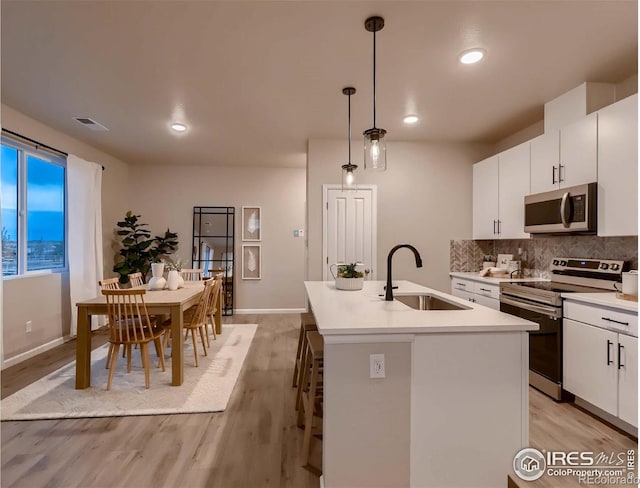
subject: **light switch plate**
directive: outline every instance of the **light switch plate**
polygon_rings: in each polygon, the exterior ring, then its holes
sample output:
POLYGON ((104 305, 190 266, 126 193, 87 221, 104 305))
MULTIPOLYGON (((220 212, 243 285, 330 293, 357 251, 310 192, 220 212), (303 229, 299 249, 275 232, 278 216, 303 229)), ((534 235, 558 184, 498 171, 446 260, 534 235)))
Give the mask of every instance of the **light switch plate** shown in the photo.
POLYGON ((370 378, 385 378, 385 358, 384 354, 370 354, 370 378))

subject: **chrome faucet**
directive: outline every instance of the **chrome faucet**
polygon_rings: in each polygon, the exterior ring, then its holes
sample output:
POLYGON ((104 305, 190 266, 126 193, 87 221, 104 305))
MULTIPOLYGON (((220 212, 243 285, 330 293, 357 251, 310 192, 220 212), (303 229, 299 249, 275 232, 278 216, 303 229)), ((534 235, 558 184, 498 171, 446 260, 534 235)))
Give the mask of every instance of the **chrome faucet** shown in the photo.
POLYGON ((412 251, 414 255, 417 269, 422 267, 422 260, 420 255, 416 248, 411 245, 407 244, 400 244, 392 248, 389 253, 387 259, 387 282, 385 292, 385 301, 393 301, 392 280, 392 256, 398 249, 403 248, 408 248, 412 251))

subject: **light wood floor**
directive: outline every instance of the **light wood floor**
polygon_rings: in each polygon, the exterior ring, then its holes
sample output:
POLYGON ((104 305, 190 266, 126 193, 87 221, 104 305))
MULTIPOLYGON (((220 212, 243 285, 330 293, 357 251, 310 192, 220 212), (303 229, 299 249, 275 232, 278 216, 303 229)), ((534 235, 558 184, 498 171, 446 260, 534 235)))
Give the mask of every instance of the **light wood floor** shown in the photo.
MULTIPOLYGON (((302 431, 295 426, 294 391, 290 386, 298 335, 299 315, 242 315, 224 319, 234 323, 258 323, 259 327, 226 411, 222 413, 89 419, 13 422, 1 422, 1 487, 41 488, 104 487, 114 488, 197 487, 239 488, 268 487, 319 487, 319 479, 299 465, 302 431)), ((637 442, 609 427, 569 404, 558 404, 535 390, 530 389, 530 440, 533 447, 562 450, 620 451, 637 448, 637 442)), ((75 345, 71 342, 2 372, 2 398, 74 359, 75 345)), ((575 480, 568 478, 545 478, 532 483, 521 482, 521 487, 556 488, 579 486, 575 480)), ((92 342, 97 346, 107 340, 104 334, 97 334, 92 342)), ((319 443, 315 443, 314 463, 320 463, 319 443)))

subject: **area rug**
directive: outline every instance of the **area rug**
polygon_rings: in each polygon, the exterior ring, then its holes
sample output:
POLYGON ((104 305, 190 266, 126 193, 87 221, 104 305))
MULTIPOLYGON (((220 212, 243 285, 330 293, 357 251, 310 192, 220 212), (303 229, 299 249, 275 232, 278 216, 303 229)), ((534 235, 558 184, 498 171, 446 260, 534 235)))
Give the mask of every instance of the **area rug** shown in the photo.
POLYGON ((149 390, 145 389, 144 372, 141 363, 139 350, 132 350, 132 372, 126 373, 126 359, 120 357, 116 366, 111 391, 106 391, 108 371, 105 367, 108 343, 92 352, 91 387, 83 390, 75 390, 75 365, 74 361, 8 397, 0 401, 0 420, 25 420, 67 418, 123 416, 218 412, 225 410, 257 328, 257 324, 225 324, 217 340, 212 339, 208 357, 203 356, 199 339, 199 367, 195 367, 191 339, 184 342, 184 383, 177 387, 171 386, 171 368, 170 351, 165 354, 167 366, 165 373, 155 366, 158 362, 153 345, 150 349, 151 373, 149 390))

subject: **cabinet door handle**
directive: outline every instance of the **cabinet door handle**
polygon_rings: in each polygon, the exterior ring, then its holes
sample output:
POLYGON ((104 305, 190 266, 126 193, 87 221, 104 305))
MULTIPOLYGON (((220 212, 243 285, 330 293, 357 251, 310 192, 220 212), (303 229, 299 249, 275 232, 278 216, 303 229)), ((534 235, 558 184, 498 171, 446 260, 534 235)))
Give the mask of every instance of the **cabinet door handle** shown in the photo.
POLYGON ((613 363, 613 362, 610 357, 610 353, 611 351, 610 346, 614 343, 608 340, 607 341, 607 366, 613 363))
POLYGON ((498 226, 498 230, 497 234, 499 235, 501 232, 501 222, 498 218, 497 222, 498 226))
POLYGON ((466 284, 462 283, 456 283, 457 286, 466 287, 466 284))
POLYGON ((625 366, 621 361, 621 351, 624 347, 622 344, 618 343, 618 369, 620 369, 625 366))
POLYGON ((480 288, 481 291, 487 292, 491 292, 491 291, 490 289, 480 288))
POLYGON ((565 166, 561 164, 558 167, 558 183, 562 183, 564 182, 563 169, 565 166))
POLYGON ((493 232, 495 236, 497 233, 496 226, 497 228, 497 220, 494 220, 493 223, 493 232))
POLYGON ((556 166, 552 166, 552 184, 556 184, 556 170, 557 170, 556 166))
POLYGON ((615 323, 626 326, 629 326, 629 323, 627 322, 618 321, 607 317, 601 317, 602 320, 615 323))

